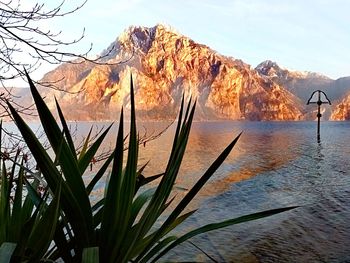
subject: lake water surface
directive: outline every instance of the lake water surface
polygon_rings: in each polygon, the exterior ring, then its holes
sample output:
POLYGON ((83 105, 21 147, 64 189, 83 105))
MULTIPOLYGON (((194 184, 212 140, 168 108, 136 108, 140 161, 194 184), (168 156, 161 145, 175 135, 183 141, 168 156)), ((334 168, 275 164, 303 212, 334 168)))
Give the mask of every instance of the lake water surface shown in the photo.
MULTIPOLYGON (((300 206, 299 208, 271 217, 230 227, 197 237, 190 240, 219 262, 350 262, 350 122, 322 122, 321 127, 321 143, 316 142, 316 122, 205 122, 193 124, 188 147, 176 185, 179 199, 184 195, 211 163, 239 132, 243 130, 243 135, 225 162, 200 193, 195 201, 191 204, 191 208, 199 208, 196 214, 192 216, 180 231, 185 231, 197 226, 264 210, 288 206, 300 206)), ((170 127, 161 137, 140 147, 140 165, 151 160, 144 174, 151 175, 160 172, 164 169, 171 147, 175 127, 170 127)), ((170 253, 163 260, 176 261, 211 261, 190 243, 186 243, 170 253)), ((163 123, 139 124, 139 128, 146 126, 148 132, 156 131, 167 125, 163 123)), ((79 130, 85 130, 91 123, 79 123, 79 130)), ((101 196, 103 183, 94 192, 96 197, 101 196)), ((114 142, 114 135, 109 138, 114 142)))
MULTIPOLYGON (((202 191, 192 205, 192 208, 200 207, 198 211, 187 223, 181 231, 187 230, 192 227, 268 209, 299 205, 297 209, 271 217, 230 227, 203 235, 191 241, 220 262, 350 262, 350 122, 325 122, 321 124, 321 143, 316 143, 316 122, 206 122, 193 124, 188 147, 176 185, 180 188, 178 195, 185 194, 187 189, 193 184, 231 140, 242 130, 243 135, 229 157, 202 191)), ((141 155, 140 160, 141 164, 151 159, 146 174, 150 175, 164 170, 171 146, 174 130, 173 126, 160 138, 140 148, 141 155)), ((175 261, 211 261, 192 245, 187 243, 168 254, 166 260, 175 261)), ((159 128, 160 123, 146 124, 149 131, 159 128)))

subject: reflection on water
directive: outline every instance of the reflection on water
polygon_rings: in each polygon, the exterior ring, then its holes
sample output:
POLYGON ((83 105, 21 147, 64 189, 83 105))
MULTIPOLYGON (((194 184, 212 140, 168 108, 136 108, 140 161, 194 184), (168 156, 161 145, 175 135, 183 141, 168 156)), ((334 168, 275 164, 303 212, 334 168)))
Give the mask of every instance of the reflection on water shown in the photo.
MULTIPOLYGON (((350 262, 350 179, 349 175, 350 167, 350 123, 340 122, 323 122, 321 128, 321 143, 316 143, 316 123, 312 122, 210 122, 206 123, 193 123, 189 143, 176 185, 180 199, 210 165, 224 148, 243 130, 242 136, 231 154, 191 205, 200 209, 178 232, 208 223, 272 208, 299 205, 297 209, 265 219, 234 226, 195 238, 193 242, 220 262, 350 262)), ((174 131, 172 126, 163 136, 140 147, 139 165, 150 161, 144 174, 151 175, 163 171, 170 153, 174 131)), ((164 260, 177 261, 205 261, 209 260, 191 244, 187 243, 168 254, 164 260)), ((145 123, 138 126, 144 125, 148 131, 159 130, 168 124, 156 123, 145 123)), ((117 126, 115 127, 108 140, 114 143, 117 126)), ((102 195, 103 182, 94 193, 98 196, 102 195)), ((81 123, 80 127, 84 130, 91 124, 81 123)))
MULTIPOLYGON (((178 198, 182 197, 186 191, 199 177, 230 141, 243 130, 243 135, 231 154, 192 204, 192 208, 199 207, 198 213, 192 216, 179 232, 208 223, 276 207, 300 205, 298 209, 268 218, 231 227, 195 238, 195 243, 220 262, 350 262, 350 249, 347 244, 350 240, 350 180, 349 173, 350 163, 348 159, 350 152, 350 123, 330 122, 322 123, 321 132, 321 143, 316 142, 316 127, 314 122, 211 122, 207 123, 194 123, 188 146, 179 177, 176 183, 179 189, 178 198)), ((165 166, 172 143, 173 127, 160 138, 147 144, 145 148, 141 147, 140 163, 151 161, 145 173, 149 175, 162 171, 165 166)), ((206 257, 191 244, 187 243, 168 254, 164 260, 177 261, 209 261, 206 257)))
MULTIPOLYGON (((349 220, 350 216, 350 182, 349 173, 350 163, 348 159, 350 149, 349 140, 350 123, 324 123, 322 129, 322 142, 318 144, 315 137, 314 123, 251 123, 244 126, 245 134, 238 148, 245 148, 244 152, 235 162, 237 169, 227 170, 227 174, 212 184, 226 184, 225 192, 216 192, 215 196, 206 198, 202 203, 197 214, 188 224, 201 225, 211 221, 220 220, 258 211, 284 206, 301 205, 293 211, 272 217, 235 226, 196 238, 194 242, 219 261, 236 262, 350 262, 350 249, 348 245, 350 238, 349 220), (237 183, 236 176, 243 173, 246 180, 237 183)), ((188 244, 169 255, 170 260, 180 260, 184 258, 193 258, 200 262, 208 259, 188 244)))

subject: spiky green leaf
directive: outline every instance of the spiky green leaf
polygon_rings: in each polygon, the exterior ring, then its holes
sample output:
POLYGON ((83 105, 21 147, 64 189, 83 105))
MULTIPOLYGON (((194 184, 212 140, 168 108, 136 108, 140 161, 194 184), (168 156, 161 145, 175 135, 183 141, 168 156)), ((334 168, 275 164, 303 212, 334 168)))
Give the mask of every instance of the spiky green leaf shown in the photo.
POLYGON ((55 100, 56 106, 59 116, 63 129, 64 133, 70 149, 72 153, 72 155, 76 158, 75 152, 75 148, 72 137, 67 124, 60 106, 55 96, 55 100))
MULTIPOLYGON (((83 174, 91 162, 92 160, 99 148, 108 132, 112 126, 112 123, 96 140, 91 146, 91 147, 85 149, 85 146, 80 155, 78 163, 81 174, 83 174)), ((88 140, 88 139, 89 138, 85 139, 88 140)))
POLYGON ((99 263, 99 248, 97 247, 88 247, 90 248, 85 248, 83 251, 82 259, 82 263, 99 263))
POLYGON ((180 244, 193 237, 204 233, 222 228, 233 225, 238 224, 271 216, 280 213, 293 209, 297 208, 299 206, 292 206, 294 207, 279 208, 251 214, 232 219, 227 220, 217 223, 208 224, 193 230, 182 236, 172 243, 165 249, 154 258, 152 262, 156 262, 160 258, 172 249, 180 244))
POLYGON ((49 247, 53 239, 56 228, 57 223, 59 214, 61 190, 61 184, 59 184, 54 195, 53 199, 50 204, 46 207, 42 205, 43 211, 44 209, 43 213, 39 215, 38 219, 33 228, 28 241, 28 245, 34 253, 31 256, 31 262, 38 262, 45 253, 49 247))
POLYGON ((16 245, 15 243, 3 242, 0 248, 0 262, 5 263, 10 263, 11 259, 11 258, 16 247, 16 245))

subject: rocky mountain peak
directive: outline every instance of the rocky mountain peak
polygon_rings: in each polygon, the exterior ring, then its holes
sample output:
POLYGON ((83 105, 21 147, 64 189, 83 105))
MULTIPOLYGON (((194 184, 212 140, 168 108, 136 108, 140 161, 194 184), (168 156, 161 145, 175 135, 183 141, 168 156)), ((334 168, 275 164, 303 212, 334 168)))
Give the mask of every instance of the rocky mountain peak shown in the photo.
POLYGON ((264 76, 273 77, 279 77, 277 78, 285 77, 286 73, 286 70, 282 69, 277 63, 270 60, 266 60, 259 64, 255 69, 258 73, 264 76))
POLYGON ((141 50, 144 54, 148 51, 152 44, 152 42, 155 38, 155 35, 157 30, 157 26, 149 28, 147 27, 135 26, 131 26, 120 35, 117 40, 120 44, 129 45, 131 45, 134 49, 139 50, 141 50))
POLYGON ((83 63, 74 68, 66 64, 46 75, 48 81, 52 75, 58 77, 67 73, 72 75, 65 83, 64 88, 70 91, 81 92, 77 95, 63 94, 62 96, 56 95, 60 100, 61 105, 70 113, 69 119, 108 119, 116 116, 115 111, 119 110, 122 104, 129 106, 129 88, 130 74, 134 76, 136 108, 140 117, 150 119, 174 119, 183 93, 188 97, 195 97, 198 101, 196 113, 196 119, 294 120, 303 119, 303 109, 296 97, 270 78, 259 74, 259 70, 267 74, 273 70, 278 73, 279 68, 275 62, 266 62, 256 71, 251 69, 249 65, 239 60, 221 55, 205 45, 197 43, 191 39, 178 33, 170 27, 160 24, 153 27, 144 27, 136 26, 130 27, 109 46, 104 52, 106 61, 127 61, 119 64, 99 65, 89 65, 84 67, 83 63))
POLYGON ((339 99, 345 91, 338 89, 334 89, 332 83, 333 81, 329 78, 321 74, 307 71, 297 71, 284 68, 280 66, 275 62, 270 61, 272 60, 268 60, 261 63, 255 68, 260 76, 269 78, 279 85, 284 87, 303 101, 306 101, 314 90, 320 89, 328 93, 332 99, 339 99))
POLYGON ((308 71, 299 71, 291 70, 284 68, 280 67, 277 63, 270 60, 266 60, 257 65, 255 69, 259 72, 259 74, 271 77, 285 78, 289 78, 310 79, 312 78, 317 79, 321 79, 330 80, 330 78, 322 74, 308 71))
POLYGON ((143 55, 147 54, 149 50, 152 46, 154 40, 162 41, 166 41, 172 38, 179 38, 184 37, 173 28, 170 26, 163 24, 158 24, 153 27, 135 26, 131 26, 124 31, 117 39, 110 44, 108 48, 104 50, 101 54, 103 61, 114 62, 129 60, 132 57, 134 53, 143 55))
POLYGON ((269 72, 272 71, 279 71, 280 69, 280 68, 277 63, 270 60, 266 60, 257 65, 257 67, 255 69, 260 73, 264 75, 269 75, 269 72))

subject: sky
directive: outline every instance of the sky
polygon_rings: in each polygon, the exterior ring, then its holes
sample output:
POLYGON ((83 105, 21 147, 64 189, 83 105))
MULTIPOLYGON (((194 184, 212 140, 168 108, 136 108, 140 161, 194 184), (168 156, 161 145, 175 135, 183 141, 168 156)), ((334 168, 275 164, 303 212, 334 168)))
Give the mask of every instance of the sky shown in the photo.
MULTIPOLYGON (((159 23, 168 25, 197 42, 208 46, 222 54, 240 59, 254 67, 261 62, 268 59, 276 62, 281 66, 292 70, 309 71, 323 74, 334 79, 345 76, 350 76, 350 1, 346 0, 218 0, 176 0, 88 0, 86 4, 77 12, 46 25, 50 28, 63 31, 62 36, 68 39, 78 36, 85 27, 85 38, 77 45, 70 47, 75 52, 85 52, 93 42, 93 49, 91 54, 98 54, 112 42, 126 29, 131 25, 152 27, 159 23)), ((79 0, 71 1, 67 0, 66 8, 79 4, 79 0)))

